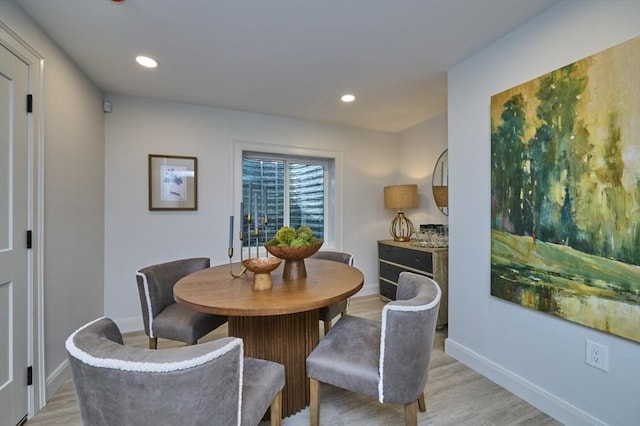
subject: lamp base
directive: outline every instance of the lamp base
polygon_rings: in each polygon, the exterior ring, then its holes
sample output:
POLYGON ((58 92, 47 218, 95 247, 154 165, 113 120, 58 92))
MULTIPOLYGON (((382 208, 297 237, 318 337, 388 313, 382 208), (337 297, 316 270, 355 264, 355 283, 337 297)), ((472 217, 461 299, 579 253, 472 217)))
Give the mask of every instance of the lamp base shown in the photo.
POLYGON ((402 242, 406 242, 410 241, 413 233, 414 227, 410 219, 406 218, 403 211, 399 209, 397 215, 391 223, 390 228, 390 233, 395 241, 402 242))

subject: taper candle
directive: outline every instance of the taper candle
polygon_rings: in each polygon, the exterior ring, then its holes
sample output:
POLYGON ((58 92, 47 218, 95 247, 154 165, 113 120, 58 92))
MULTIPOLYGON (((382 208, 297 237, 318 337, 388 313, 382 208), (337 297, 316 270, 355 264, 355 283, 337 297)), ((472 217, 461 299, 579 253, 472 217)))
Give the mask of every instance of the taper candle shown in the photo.
MULTIPOLYGON (((252 191, 252 185, 253 184, 249 183, 248 188, 248 192, 247 197, 248 201, 247 216, 247 225, 250 229, 251 224, 252 204, 252 200, 253 196, 252 191)), ((249 233, 249 228, 248 231, 249 233)), ((249 246, 251 245, 250 243, 249 246)))
POLYGON ((229 229, 229 243, 228 247, 231 248, 233 247, 233 236, 234 220, 234 216, 232 215, 230 216, 229 229))
POLYGON ((263 185, 262 204, 262 211, 263 217, 267 217, 267 189, 266 185, 263 185))
POLYGON ((254 227, 257 231, 258 227, 258 197, 257 193, 255 194, 254 195, 254 227))
POLYGON ((240 204, 241 222, 241 227, 240 232, 244 232, 245 224, 244 204, 242 201, 240 204))

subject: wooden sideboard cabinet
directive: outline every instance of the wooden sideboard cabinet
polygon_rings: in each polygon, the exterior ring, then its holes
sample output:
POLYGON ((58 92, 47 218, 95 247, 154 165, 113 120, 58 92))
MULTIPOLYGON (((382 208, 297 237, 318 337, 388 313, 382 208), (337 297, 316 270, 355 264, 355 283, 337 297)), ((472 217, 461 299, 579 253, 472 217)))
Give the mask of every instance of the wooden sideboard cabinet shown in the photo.
POLYGON ((379 279, 380 293, 383 298, 389 300, 395 300, 399 274, 404 271, 408 271, 428 276, 438 283, 442 292, 438 318, 437 328, 443 328, 448 322, 448 248, 430 248, 413 246, 407 242, 398 242, 391 240, 380 240, 378 245, 379 279))

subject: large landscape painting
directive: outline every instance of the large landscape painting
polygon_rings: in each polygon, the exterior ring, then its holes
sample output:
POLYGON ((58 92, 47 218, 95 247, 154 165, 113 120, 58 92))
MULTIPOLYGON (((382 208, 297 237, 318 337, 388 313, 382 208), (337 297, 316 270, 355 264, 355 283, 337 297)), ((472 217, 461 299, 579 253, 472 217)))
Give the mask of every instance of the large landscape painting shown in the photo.
POLYGON ((493 296, 635 341, 640 343, 640 36, 493 96, 491 100, 491 221, 491 292, 493 296))

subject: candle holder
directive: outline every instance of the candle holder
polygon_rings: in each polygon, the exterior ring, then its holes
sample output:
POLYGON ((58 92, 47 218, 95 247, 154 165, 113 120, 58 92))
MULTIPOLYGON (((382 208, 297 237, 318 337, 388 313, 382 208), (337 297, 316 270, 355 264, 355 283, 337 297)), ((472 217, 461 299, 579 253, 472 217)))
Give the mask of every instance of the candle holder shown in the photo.
MULTIPOLYGON (((234 278, 238 278, 244 274, 246 274, 247 269, 246 266, 243 266, 240 272, 236 274, 236 273, 233 272, 233 267, 232 260, 234 252, 233 246, 228 248, 228 252, 230 267, 230 273, 234 278)), ((240 258, 240 262, 243 263, 243 255, 242 244, 244 237, 243 239, 243 234, 242 230, 239 234, 239 238, 241 243, 240 258)))
MULTIPOLYGON (((262 220, 260 220, 257 195, 252 192, 252 183, 249 183, 249 208, 245 218, 244 202, 240 202, 241 223, 241 227, 239 235, 240 243, 240 263, 244 266, 238 274, 233 271, 233 255, 234 253, 232 236, 233 232, 233 216, 230 217, 229 238, 229 245, 228 252, 230 267, 230 273, 234 278, 238 278, 247 272, 247 265, 244 259, 244 232, 246 227, 246 234, 248 241, 247 249, 248 259, 256 259, 260 258, 261 234, 263 235, 263 242, 266 243, 268 234, 268 219, 266 197, 266 190, 264 191, 262 201, 262 220), (255 238, 255 257, 252 256, 252 249, 255 238), (251 196, 253 194, 253 201, 254 213, 251 213, 252 209, 251 196)), ((269 258, 269 253, 265 248, 265 258, 269 258)))

